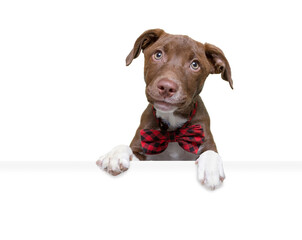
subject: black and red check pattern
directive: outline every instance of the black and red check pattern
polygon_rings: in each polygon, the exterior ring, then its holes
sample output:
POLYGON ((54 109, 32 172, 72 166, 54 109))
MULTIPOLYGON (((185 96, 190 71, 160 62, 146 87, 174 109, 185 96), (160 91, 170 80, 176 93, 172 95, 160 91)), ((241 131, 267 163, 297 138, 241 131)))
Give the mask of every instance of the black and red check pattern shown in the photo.
MULTIPOLYGON (((162 128, 162 130, 144 129, 140 130, 141 138, 141 143, 144 153, 149 155, 158 154, 164 151, 168 146, 169 142, 177 142, 184 150, 192 153, 197 154, 200 146, 204 141, 204 137, 205 137, 203 129, 200 125, 194 125, 188 126, 189 123, 194 115, 195 115, 196 111, 197 104, 195 104, 195 108, 191 114, 189 121, 185 123, 182 127, 174 131, 166 131, 167 128, 162 128)), ((160 118, 158 120, 159 124, 161 124, 160 118)))

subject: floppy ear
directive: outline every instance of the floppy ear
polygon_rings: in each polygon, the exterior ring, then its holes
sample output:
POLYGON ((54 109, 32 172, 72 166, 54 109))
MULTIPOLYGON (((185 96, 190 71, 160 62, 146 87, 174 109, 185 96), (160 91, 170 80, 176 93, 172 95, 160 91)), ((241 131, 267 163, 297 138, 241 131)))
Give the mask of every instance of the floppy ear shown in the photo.
POLYGON ((149 46, 153 43, 158 40, 158 38, 165 32, 161 29, 152 29, 146 31, 142 34, 140 35, 136 41, 132 50, 129 54, 126 59, 126 66, 130 65, 133 59, 137 58, 139 56, 140 52, 149 46))
POLYGON ((229 82, 231 88, 233 89, 233 83, 231 75, 231 69, 227 59, 221 49, 211 44, 207 43, 205 43, 205 52, 208 59, 208 60, 212 66, 212 74, 220 74, 221 72, 221 78, 229 82))

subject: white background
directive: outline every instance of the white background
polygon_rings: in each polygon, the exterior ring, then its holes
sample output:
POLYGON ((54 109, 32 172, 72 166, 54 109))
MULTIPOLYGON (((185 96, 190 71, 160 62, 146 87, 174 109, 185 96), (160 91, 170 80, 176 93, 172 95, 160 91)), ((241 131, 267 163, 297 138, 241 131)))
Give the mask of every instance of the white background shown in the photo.
POLYGON ((224 239, 261 239, 278 238, 301 239, 297 217, 302 215, 300 204, 301 165, 293 164, 286 168, 286 163, 301 161, 302 118, 301 113, 301 71, 302 41, 301 30, 302 15, 299 1, 156 1, 11 1, 0 1, 0 163, 0 210, 0 239, 120 239, 124 237, 134 239, 224 239), (194 162, 162 164, 157 163, 133 164, 129 172, 115 179, 103 173, 94 166, 94 161, 117 144, 129 144, 139 123, 140 116, 147 104, 144 93, 143 68, 143 55, 139 56, 129 67, 125 67, 125 59, 139 34, 150 28, 162 28, 168 33, 188 35, 198 41, 212 43, 223 50, 231 65, 235 90, 231 90, 228 84, 215 74, 209 77, 201 94, 211 117, 213 134, 219 151, 225 162, 227 179, 222 189, 212 193, 201 188, 195 178, 194 162), (268 165, 263 166, 258 162, 271 162, 275 170, 268 165))
POLYGON ((32 240, 64 240, 68 239, 83 240, 114 240, 118 239, 151 240, 157 239, 162 240, 172 239, 183 240, 217 239, 254 240, 280 239, 301 240, 302 236, 300 218, 302 214, 301 201, 302 164, 298 162, 286 163, 263 163, 247 162, 237 163, 225 162, 226 180, 222 188, 213 192, 205 190, 196 180, 194 162, 190 161, 149 162, 133 162, 129 170, 115 178, 100 171, 93 162, 79 162, 75 163, 51 162, 32 163, 22 162, 17 165, 0 162, 0 238, 7 240, 27 239, 32 240))

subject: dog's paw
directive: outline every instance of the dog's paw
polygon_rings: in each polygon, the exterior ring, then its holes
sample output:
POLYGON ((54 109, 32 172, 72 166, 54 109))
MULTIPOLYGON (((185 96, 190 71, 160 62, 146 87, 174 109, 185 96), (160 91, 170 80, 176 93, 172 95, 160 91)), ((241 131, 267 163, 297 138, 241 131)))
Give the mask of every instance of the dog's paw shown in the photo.
POLYGON ((130 147, 129 147, 125 145, 119 145, 110 151, 110 152, 105 155, 101 156, 97 162, 96 163, 99 167, 107 172, 112 175, 115 176, 125 171, 127 171, 130 165, 130 161, 136 159, 130 147))
POLYGON ((213 190, 221 185, 223 181, 225 178, 222 161, 221 157, 215 152, 211 150, 208 150, 200 155, 200 157, 196 160, 197 168, 197 175, 198 179, 201 183, 202 184, 209 188, 213 190))

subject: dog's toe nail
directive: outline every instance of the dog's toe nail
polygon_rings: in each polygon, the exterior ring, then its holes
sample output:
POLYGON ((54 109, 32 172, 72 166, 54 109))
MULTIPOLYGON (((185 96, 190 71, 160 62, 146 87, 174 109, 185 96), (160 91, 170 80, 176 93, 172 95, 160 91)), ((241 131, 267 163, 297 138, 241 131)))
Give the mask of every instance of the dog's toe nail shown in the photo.
POLYGON ((96 163, 97 166, 101 167, 102 165, 102 161, 101 160, 97 160, 96 163))

